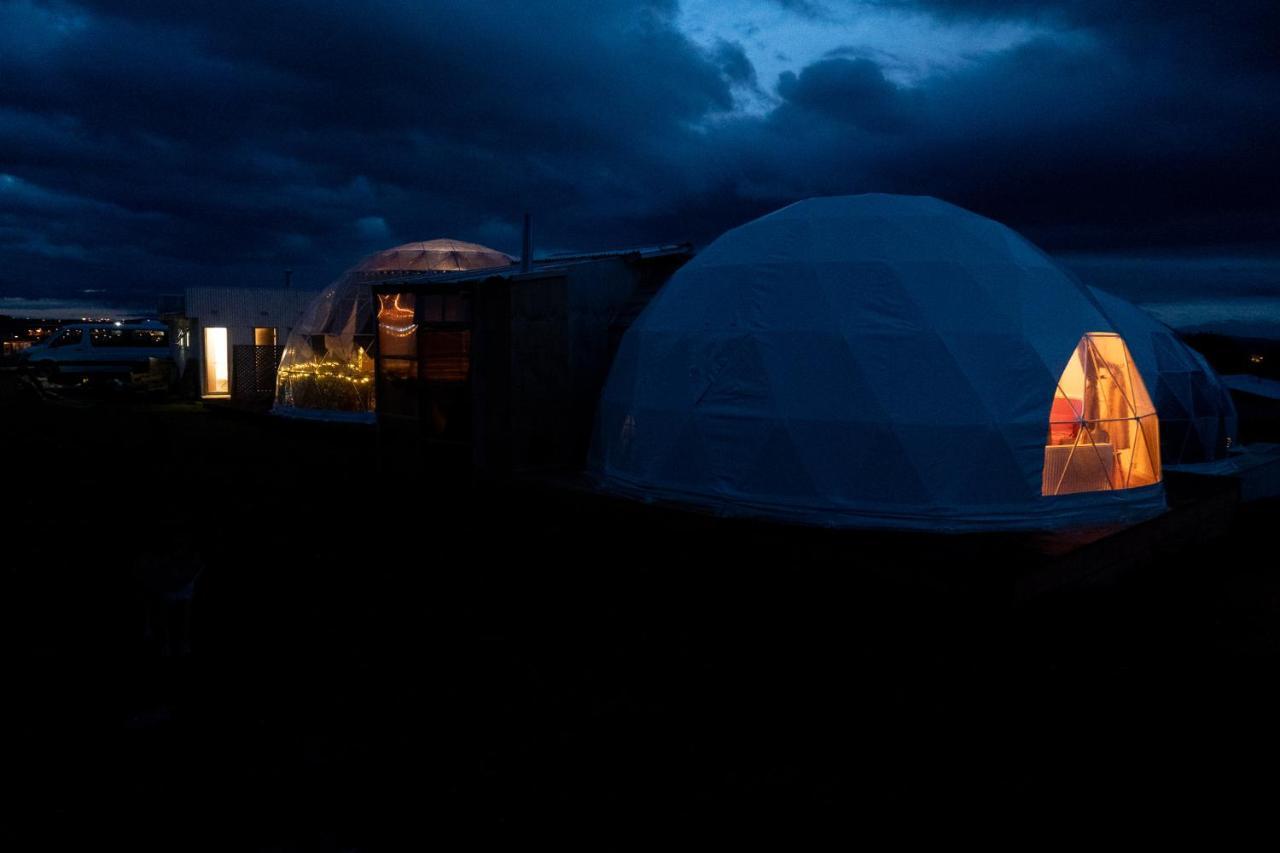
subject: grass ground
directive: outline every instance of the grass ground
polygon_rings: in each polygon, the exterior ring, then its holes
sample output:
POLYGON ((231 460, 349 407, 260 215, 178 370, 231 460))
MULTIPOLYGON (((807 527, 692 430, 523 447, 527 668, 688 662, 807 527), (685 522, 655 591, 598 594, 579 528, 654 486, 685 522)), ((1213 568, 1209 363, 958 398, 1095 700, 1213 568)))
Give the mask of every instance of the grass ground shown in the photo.
MULTIPOLYGON (((903 541, 839 540, 749 525, 700 522, 530 491, 474 489, 464 478, 382 468, 370 432, 314 429, 182 405, 110 400, 80 407, 11 395, 0 402, 0 445, 4 450, 2 605, 17 789, 8 803, 51 844, 78 836, 167 849, 394 849, 537 826, 597 831, 601 847, 685 816, 782 823, 832 818, 844 826, 903 809, 923 821, 927 796, 947 802, 1053 791, 1064 809, 1083 789, 1062 782, 1088 777, 1088 796, 1204 782, 1244 729, 1279 710, 1274 687, 1280 644, 1280 581, 1272 541, 1277 508, 1265 505, 1239 518, 1230 537, 1140 572, 1112 588, 1061 596, 1014 613, 984 585, 959 590, 894 582, 895 574, 945 576, 1019 558, 903 541), (188 650, 177 627, 184 605, 169 603, 194 578, 188 650)), ((1272 724, 1246 738, 1251 762, 1270 749, 1272 724)))

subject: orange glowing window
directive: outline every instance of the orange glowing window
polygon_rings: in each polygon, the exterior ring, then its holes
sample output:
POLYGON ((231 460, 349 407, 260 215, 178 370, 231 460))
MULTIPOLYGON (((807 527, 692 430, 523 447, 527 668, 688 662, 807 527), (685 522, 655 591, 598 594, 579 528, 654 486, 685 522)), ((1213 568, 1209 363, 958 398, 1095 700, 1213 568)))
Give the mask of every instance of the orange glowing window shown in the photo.
POLYGON ((470 356, 470 330, 452 330, 426 329, 423 334, 424 368, 424 377, 427 381, 438 382, 464 382, 469 378, 470 356))
POLYGON ((416 358, 417 354, 415 310, 415 298, 413 293, 399 293, 395 294, 379 294, 378 327, 379 349, 383 357, 416 358))
POLYGON ((1083 492, 1125 489, 1153 484, 1161 480, 1158 424, 1155 409, 1124 341, 1117 334, 1097 332, 1083 336, 1060 377, 1051 406, 1042 480, 1042 494, 1048 496, 1083 492))

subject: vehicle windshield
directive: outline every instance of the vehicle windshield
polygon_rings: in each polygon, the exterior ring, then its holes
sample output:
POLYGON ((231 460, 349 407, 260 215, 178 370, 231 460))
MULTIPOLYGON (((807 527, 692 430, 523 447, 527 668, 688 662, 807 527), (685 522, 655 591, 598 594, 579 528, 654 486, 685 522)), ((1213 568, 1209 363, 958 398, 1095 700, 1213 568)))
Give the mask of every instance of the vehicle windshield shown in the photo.
POLYGON ((119 327, 104 327, 91 330, 91 342, 96 347, 107 347, 162 348, 167 347, 168 343, 167 331, 162 329, 119 327))

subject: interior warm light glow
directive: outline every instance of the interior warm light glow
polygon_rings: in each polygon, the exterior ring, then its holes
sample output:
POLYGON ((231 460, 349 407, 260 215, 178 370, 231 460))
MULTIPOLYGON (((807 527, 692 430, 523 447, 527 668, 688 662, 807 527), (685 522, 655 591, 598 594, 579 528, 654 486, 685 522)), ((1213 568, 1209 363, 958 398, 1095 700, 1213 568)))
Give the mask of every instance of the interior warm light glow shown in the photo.
POLYGON ((228 330, 224 327, 212 327, 204 329, 205 378, 205 395, 229 395, 230 391, 229 377, 230 369, 229 361, 228 330))
POLYGON ((432 382, 465 382, 469 378, 470 356, 470 330, 449 330, 429 329, 424 332, 422 342, 425 360, 423 367, 423 379, 432 382))
POLYGON ((1155 409, 1124 341, 1115 333, 1088 333, 1081 339, 1060 378, 1051 404, 1041 492, 1047 496, 1092 491, 1133 488, 1152 484, 1161 480, 1158 425, 1155 409))

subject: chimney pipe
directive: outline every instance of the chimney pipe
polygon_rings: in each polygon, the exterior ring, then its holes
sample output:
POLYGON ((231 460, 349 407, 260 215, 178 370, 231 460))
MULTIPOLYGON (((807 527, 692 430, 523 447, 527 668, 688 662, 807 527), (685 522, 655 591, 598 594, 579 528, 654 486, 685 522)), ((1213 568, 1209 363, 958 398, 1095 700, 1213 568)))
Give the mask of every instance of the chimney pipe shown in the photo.
POLYGON ((532 230, 532 221, 531 214, 527 212, 524 214, 523 225, 521 268, 521 272, 528 272, 531 267, 532 253, 533 249, 532 230))

